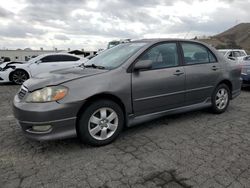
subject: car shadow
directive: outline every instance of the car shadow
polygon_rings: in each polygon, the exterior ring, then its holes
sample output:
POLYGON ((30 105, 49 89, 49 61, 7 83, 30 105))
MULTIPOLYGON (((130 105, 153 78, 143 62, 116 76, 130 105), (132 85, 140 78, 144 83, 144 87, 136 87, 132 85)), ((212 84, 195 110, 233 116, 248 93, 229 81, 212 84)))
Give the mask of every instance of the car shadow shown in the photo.
MULTIPOLYGON (((124 142, 124 138, 126 140, 136 135, 140 135, 144 133, 146 131, 150 129, 156 129, 165 126, 170 126, 174 124, 178 121, 178 122, 183 121, 188 117, 191 118, 200 115, 212 114, 207 109, 203 109, 205 110, 202 110, 190 112, 179 114, 166 116, 149 121, 145 123, 142 123, 132 127, 125 127, 124 129, 118 138, 112 143, 103 147, 111 147, 120 143, 124 142)), ((44 151, 53 153, 54 152, 58 152, 58 150, 61 150, 68 153, 69 152, 73 152, 80 149, 87 149, 87 150, 91 149, 99 148, 87 145, 81 142, 80 139, 76 138, 71 138, 62 140, 48 141, 42 141, 42 142, 30 140, 26 138, 29 145, 30 143, 33 147, 31 148, 39 148, 40 151, 44 151)))
POLYGON ((170 115, 168 115, 151 120, 144 123, 141 123, 131 127, 127 127, 124 129, 124 133, 128 132, 128 133, 133 131, 140 132, 140 130, 147 129, 152 129, 156 127, 168 126, 172 126, 170 125, 173 124, 177 121, 186 121, 184 120, 188 117, 190 118, 195 117, 202 114, 204 115, 207 114, 212 114, 209 108, 205 109, 204 109, 193 111, 183 113, 179 113, 170 115))
POLYGON ((246 87, 242 87, 242 90, 245 91, 250 91, 250 86, 247 87, 246 85, 246 87))
POLYGON ((11 82, 7 82, 9 83, 0 83, 0 86, 19 86, 11 82))

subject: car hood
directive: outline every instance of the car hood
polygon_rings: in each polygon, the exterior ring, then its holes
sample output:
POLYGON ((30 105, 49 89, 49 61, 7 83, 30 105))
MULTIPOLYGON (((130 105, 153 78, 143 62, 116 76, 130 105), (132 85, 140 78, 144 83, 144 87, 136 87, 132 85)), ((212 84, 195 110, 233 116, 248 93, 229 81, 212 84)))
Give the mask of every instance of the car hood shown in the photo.
POLYGON ((73 80, 91 76, 109 71, 107 70, 95 69, 91 68, 73 67, 75 68, 56 70, 58 71, 53 71, 49 73, 43 73, 36 76, 26 81, 23 85, 30 91, 32 91, 48 86, 58 85, 63 83, 68 82, 73 80))
POLYGON ((0 67, 3 68, 9 63, 11 62, 2 62, 1 64, 0 62, 0 67))
POLYGON ((12 62, 4 62, 0 64, 1 69, 2 68, 5 68, 7 66, 14 65, 12 66, 19 64, 23 64, 27 62, 14 62, 10 61, 12 62))

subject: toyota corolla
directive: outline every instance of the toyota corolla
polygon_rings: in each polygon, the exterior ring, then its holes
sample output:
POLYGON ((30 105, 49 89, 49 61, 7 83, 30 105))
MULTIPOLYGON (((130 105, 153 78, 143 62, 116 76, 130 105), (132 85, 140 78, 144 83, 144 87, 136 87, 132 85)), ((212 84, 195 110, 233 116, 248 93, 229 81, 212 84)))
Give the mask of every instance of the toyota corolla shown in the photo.
POLYGON ((218 53, 215 49, 201 42, 186 40, 164 39, 147 39, 121 44, 98 55, 81 66, 40 75, 30 79, 24 83, 14 99, 14 114, 24 133, 27 137, 37 140, 44 140, 61 139, 78 136, 85 143, 97 146, 108 144, 114 140, 124 128, 156 118, 167 115, 205 108, 210 108, 212 112, 219 114, 225 112, 231 100, 240 94, 241 88, 241 67, 231 62, 218 53))

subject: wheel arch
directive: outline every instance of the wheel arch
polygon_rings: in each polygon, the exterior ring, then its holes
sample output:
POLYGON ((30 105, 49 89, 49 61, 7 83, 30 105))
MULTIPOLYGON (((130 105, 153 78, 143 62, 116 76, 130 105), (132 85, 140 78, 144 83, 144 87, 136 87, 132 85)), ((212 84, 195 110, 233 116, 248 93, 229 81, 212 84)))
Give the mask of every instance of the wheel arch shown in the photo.
POLYGON ((223 84, 227 85, 230 91, 230 99, 232 99, 232 91, 233 87, 232 89, 233 86, 231 81, 227 79, 225 79, 223 80, 217 84, 217 87, 222 84, 223 84))
POLYGON ((118 104, 121 108, 124 114, 124 126, 127 126, 127 117, 126 108, 124 104, 120 98, 113 94, 107 93, 101 93, 92 96, 86 99, 86 101, 82 106, 78 112, 77 115, 76 125, 77 135, 78 133, 78 127, 79 119, 81 114, 84 113, 85 109, 89 106, 94 102, 98 100, 110 100, 118 104))
POLYGON ((9 76, 9 80, 12 81, 12 76, 15 71, 20 70, 26 72, 24 73, 28 73, 27 74, 30 79, 31 76, 27 70, 20 68, 16 68, 16 69, 11 72, 10 72, 9 76))

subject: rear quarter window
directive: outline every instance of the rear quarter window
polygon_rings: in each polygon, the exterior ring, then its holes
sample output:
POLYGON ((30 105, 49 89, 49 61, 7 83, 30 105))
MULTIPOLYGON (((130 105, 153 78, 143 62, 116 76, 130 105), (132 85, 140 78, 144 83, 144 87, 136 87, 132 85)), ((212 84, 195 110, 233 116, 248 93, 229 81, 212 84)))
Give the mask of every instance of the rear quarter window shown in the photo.
POLYGON ((59 55, 58 60, 61 61, 76 61, 80 60, 80 58, 72 56, 64 55, 59 55))

